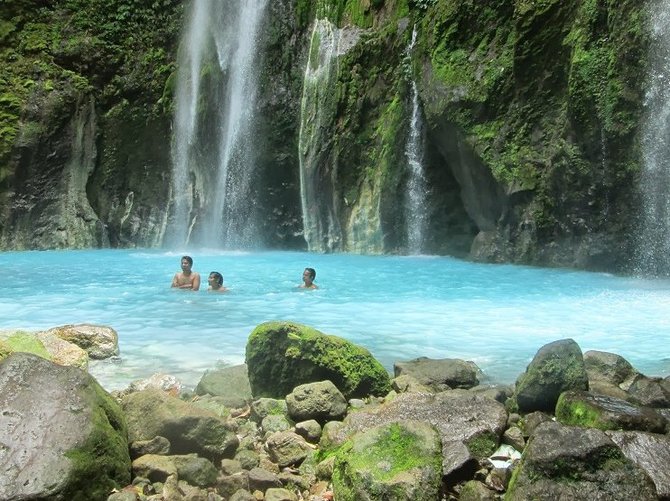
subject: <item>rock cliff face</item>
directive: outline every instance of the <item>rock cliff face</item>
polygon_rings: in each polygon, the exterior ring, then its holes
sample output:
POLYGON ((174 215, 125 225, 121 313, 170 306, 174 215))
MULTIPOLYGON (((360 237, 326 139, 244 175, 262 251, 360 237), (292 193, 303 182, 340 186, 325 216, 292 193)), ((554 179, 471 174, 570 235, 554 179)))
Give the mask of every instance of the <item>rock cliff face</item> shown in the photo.
MULTIPOLYGON (((421 117, 426 223, 422 252, 450 254, 485 261, 528 263, 621 271, 627 269, 639 203, 636 188, 641 162, 639 136, 648 36, 643 4, 629 0, 540 1, 366 0, 285 0, 270 2, 261 42, 263 53, 258 102, 257 177, 252 194, 263 221, 261 231, 268 247, 293 248, 309 247, 318 251, 406 252, 408 248, 408 163, 406 151, 413 108, 412 89, 416 89, 421 117), (326 41, 312 34, 317 18, 330 25, 338 43, 327 95, 316 99, 303 88, 306 65, 326 41), (328 108, 318 130, 309 129, 315 108, 328 108), (301 174, 313 193, 300 195, 301 174), (310 145, 307 132, 319 140, 310 145)), ((140 9, 128 0, 60 0, 53 2, 15 2, 3 10, 0 25, 0 212, 0 247, 8 249, 162 245, 169 216, 171 189, 171 129, 179 36, 188 4, 172 0, 157 0, 140 9)))

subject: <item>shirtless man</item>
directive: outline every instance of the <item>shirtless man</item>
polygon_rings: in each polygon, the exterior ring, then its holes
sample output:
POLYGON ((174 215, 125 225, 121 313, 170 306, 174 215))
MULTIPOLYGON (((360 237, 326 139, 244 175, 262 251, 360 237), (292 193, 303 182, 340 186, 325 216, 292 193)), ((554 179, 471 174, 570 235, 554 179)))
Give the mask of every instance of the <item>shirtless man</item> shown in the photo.
POLYGON ((191 290, 195 291, 199 290, 200 284, 200 277, 199 273, 192 271, 193 259, 189 256, 183 256, 181 259, 181 267, 182 271, 175 274, 172 281, 171 288, 178 288, 184 290, 191 290))
POLYGON ((318 289, 318 286, 315 284, 313 282, 316 276, 316 271, 312 268, 305 268, 302 276, 303 284, 298 287, 308 289, 318 289))
POLYGON ((208 288, 208 292, 226 292, 229 290, 223 286, 223 276, 218 272, 214 271, 209 274, 208 281, 209 286, 208 288))

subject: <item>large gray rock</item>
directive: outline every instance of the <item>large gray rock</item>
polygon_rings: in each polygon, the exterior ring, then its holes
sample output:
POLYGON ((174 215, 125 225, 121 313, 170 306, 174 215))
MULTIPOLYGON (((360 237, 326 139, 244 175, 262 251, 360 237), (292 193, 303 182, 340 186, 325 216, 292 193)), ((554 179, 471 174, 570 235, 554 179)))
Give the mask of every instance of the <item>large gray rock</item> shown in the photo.
POLYGON ((52 333, 59 337, 76 345, 86 351, 91 359, 103 359, 119 355, 118 336, 117 332, 111 327, 88 324, 82 324, 72 325, 70 324, 49 329, 47 332, 52 333))
POLYGON ((658 408, 666 408, 670 407, 670 388, 667 388, 667 384, 662 378, 650 378, 639 374, 634 380, 628 389, 631 401, 646 406, 658 408))
POLYGON ((438 430, 443 448, 443 474, 448 475, 476 458, 480 459, 488 456, 495 450, 506 427, 507 413, 502 404, 490 398, 476 395, 464 390, 454 390, 437 394, 403 393, 392 400, 377 407, 367 407, 347 415, 342 426, 325 426, 321 442, 322 446, 329 447, 343 443, 354 433, 400 420, 416 420, 430 423, 438 430))
POLYGON ((252 400, 252 393, 246 364, 242 364, 235 366, 218 368, 206 371, 196 387, 195 391, 197 395, 202 395, 209 394, 215 396, 222 397, 223 401, 228 407, 235 408, 243 407, 252 400))
POLYGON ((0 499, 7 500, 40 499, 105 499, 112 489, 122 487, 130 482, 130 462, 125 419, 118 405, 98 384, 90 375, 76 368, 60 366, 34 355, 14 352, 0 363, 0 481, 0 499))
POLYGON ((267 322, 256 327, 249 337, 246 348, 246 360, 249 370, 249 379, 254 397, 284 398, 296 385, 328 380, 334 383, 347 399, 372 395, 386 395, 390 390, 390 378, 388 373, 380 363, 365 349, 339 337, 326 335, 308 326, 290 322, 267 322))
POLYGON ((425 422, 404 420, 378 426, 356 434, 337 452, 333 480, 335 498, 341 501, 374 501, 383 499, 396 500, 433 501, 439 498, 442 476, 441 455, 442 449, 438 432, 429 424, 425 422))
POLYGON ((324 423, 328 421, 339 420, 343 418, 347 410, 347 403, 343 395, 331 381, 323 381, 296 386, 291 393, 285 397, 289 415, 295 422, 311 419, 324 423))
POLYGON ((632 431, 619 432, 613 431, 606 433, 619 447, 627 458, 640 467, 649 475, 654 482, 658 495, 660 499, 670 499, 670 436, 632 431))
POLYGON ((540 348, 525 372, 517 380, 514 397, 520 411, 525 412, 540 411, 553 412, 557 401, 561 393, 568 390, 588 390, 588 379, 581 350, 575 341, 571 339, 565 339, 550 343, 540 348))
POLYGON ((637 406, 627 401, 607 396, 581 391, 567 391, 561 395, 556 406, 556 418, 563 424, 597 428, 603 430, 633 430, 663 433, 666 427, 666 419, 652 408, 637 406))
POLYGON ((157 436, 165 437, 171 443, 170 454, 195 453, 213 461, 233 457, 239 442, 235 434, 226 427, 224 420, 210 411, 156 390, 145 390, 125 396, 122 401, 128 424, 129 441, 150 440, 157 436))
POLYGON ((538 426, 523 454, 522 459, 507 492, 505 499, 512 501, 525 501, 530 499, 552 501, 559 499, 599 499, 629 501, 633 499, 640 501, 657 499, 656 489, 651 479, 643 470, 627 459, 616 445, 604 432, 599 430, 565 426, 554 422, 547 422, 538 426))
POLYGON ((616 354, 593 350, 584 353, 584 362, 589 381, 589 389, 594 392, 618 398, 629 399, 626 391, 639 373, 627 360, 616 354))
POLYGON ((135 459, 132 463, 133 475, 148 479, 153 482, 165 482, 170 475, 177 474, 179 480, 183 480, 194 486, 205 487, 213 485, 217 481, 218 472, 215 466, 207 459, 201 458, 194 454, 184 455, 175 455, 169 456, 148 454, 135 459))
POLYGON ((413 359, 414 360, 397 362, 394 365, 394 373, 396 377, 404 375, 408 375, 413 377, 420 383, 432 389, 437 392, 458 388, 466 389, 471 388, 479 384, 478 376, 481 372, 474 363, 458 359, 431 359, 424 357, 413 359))

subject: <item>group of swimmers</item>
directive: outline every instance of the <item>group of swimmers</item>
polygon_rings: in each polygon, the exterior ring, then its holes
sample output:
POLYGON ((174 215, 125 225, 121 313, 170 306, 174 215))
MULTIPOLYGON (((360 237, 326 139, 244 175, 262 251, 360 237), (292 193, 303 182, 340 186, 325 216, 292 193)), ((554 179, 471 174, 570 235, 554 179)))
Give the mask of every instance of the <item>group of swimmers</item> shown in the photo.
MULTIPOLYGON (((193 260, 190 256, 186 255, 181 257, 181 272, 175 273, 170 287, 185 290, 198 291, 201 283, 200 274, 192 270, 193 260)), ((211 271, 208 277, 208 292, 226 292, 230 289, 224 287, 222 274, 216 271, 211 271)), ((306 289, 317 289, 318 287, 314 282, 316 275, 315 269, 311 268, 305 268, 302 277, 303 283, 298 287, 306 289)))

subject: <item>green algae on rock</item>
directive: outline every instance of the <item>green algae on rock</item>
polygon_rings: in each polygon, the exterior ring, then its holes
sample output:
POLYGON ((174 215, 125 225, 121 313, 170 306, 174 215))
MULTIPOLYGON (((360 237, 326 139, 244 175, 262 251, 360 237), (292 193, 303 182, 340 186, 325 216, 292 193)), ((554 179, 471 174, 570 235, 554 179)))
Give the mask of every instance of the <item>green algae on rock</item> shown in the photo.
POLYGON ((348 398, 375 395, 385 395, 391 388, 389 374, 369 351, 342 338, 324 334, 308 326, 290 322, 275 321, 264 323, 256 327, 249 337, 246 348, 246 362, 249 369, 249 379, 254 397, 284 398, 296 385, 329 380, 348 398))

